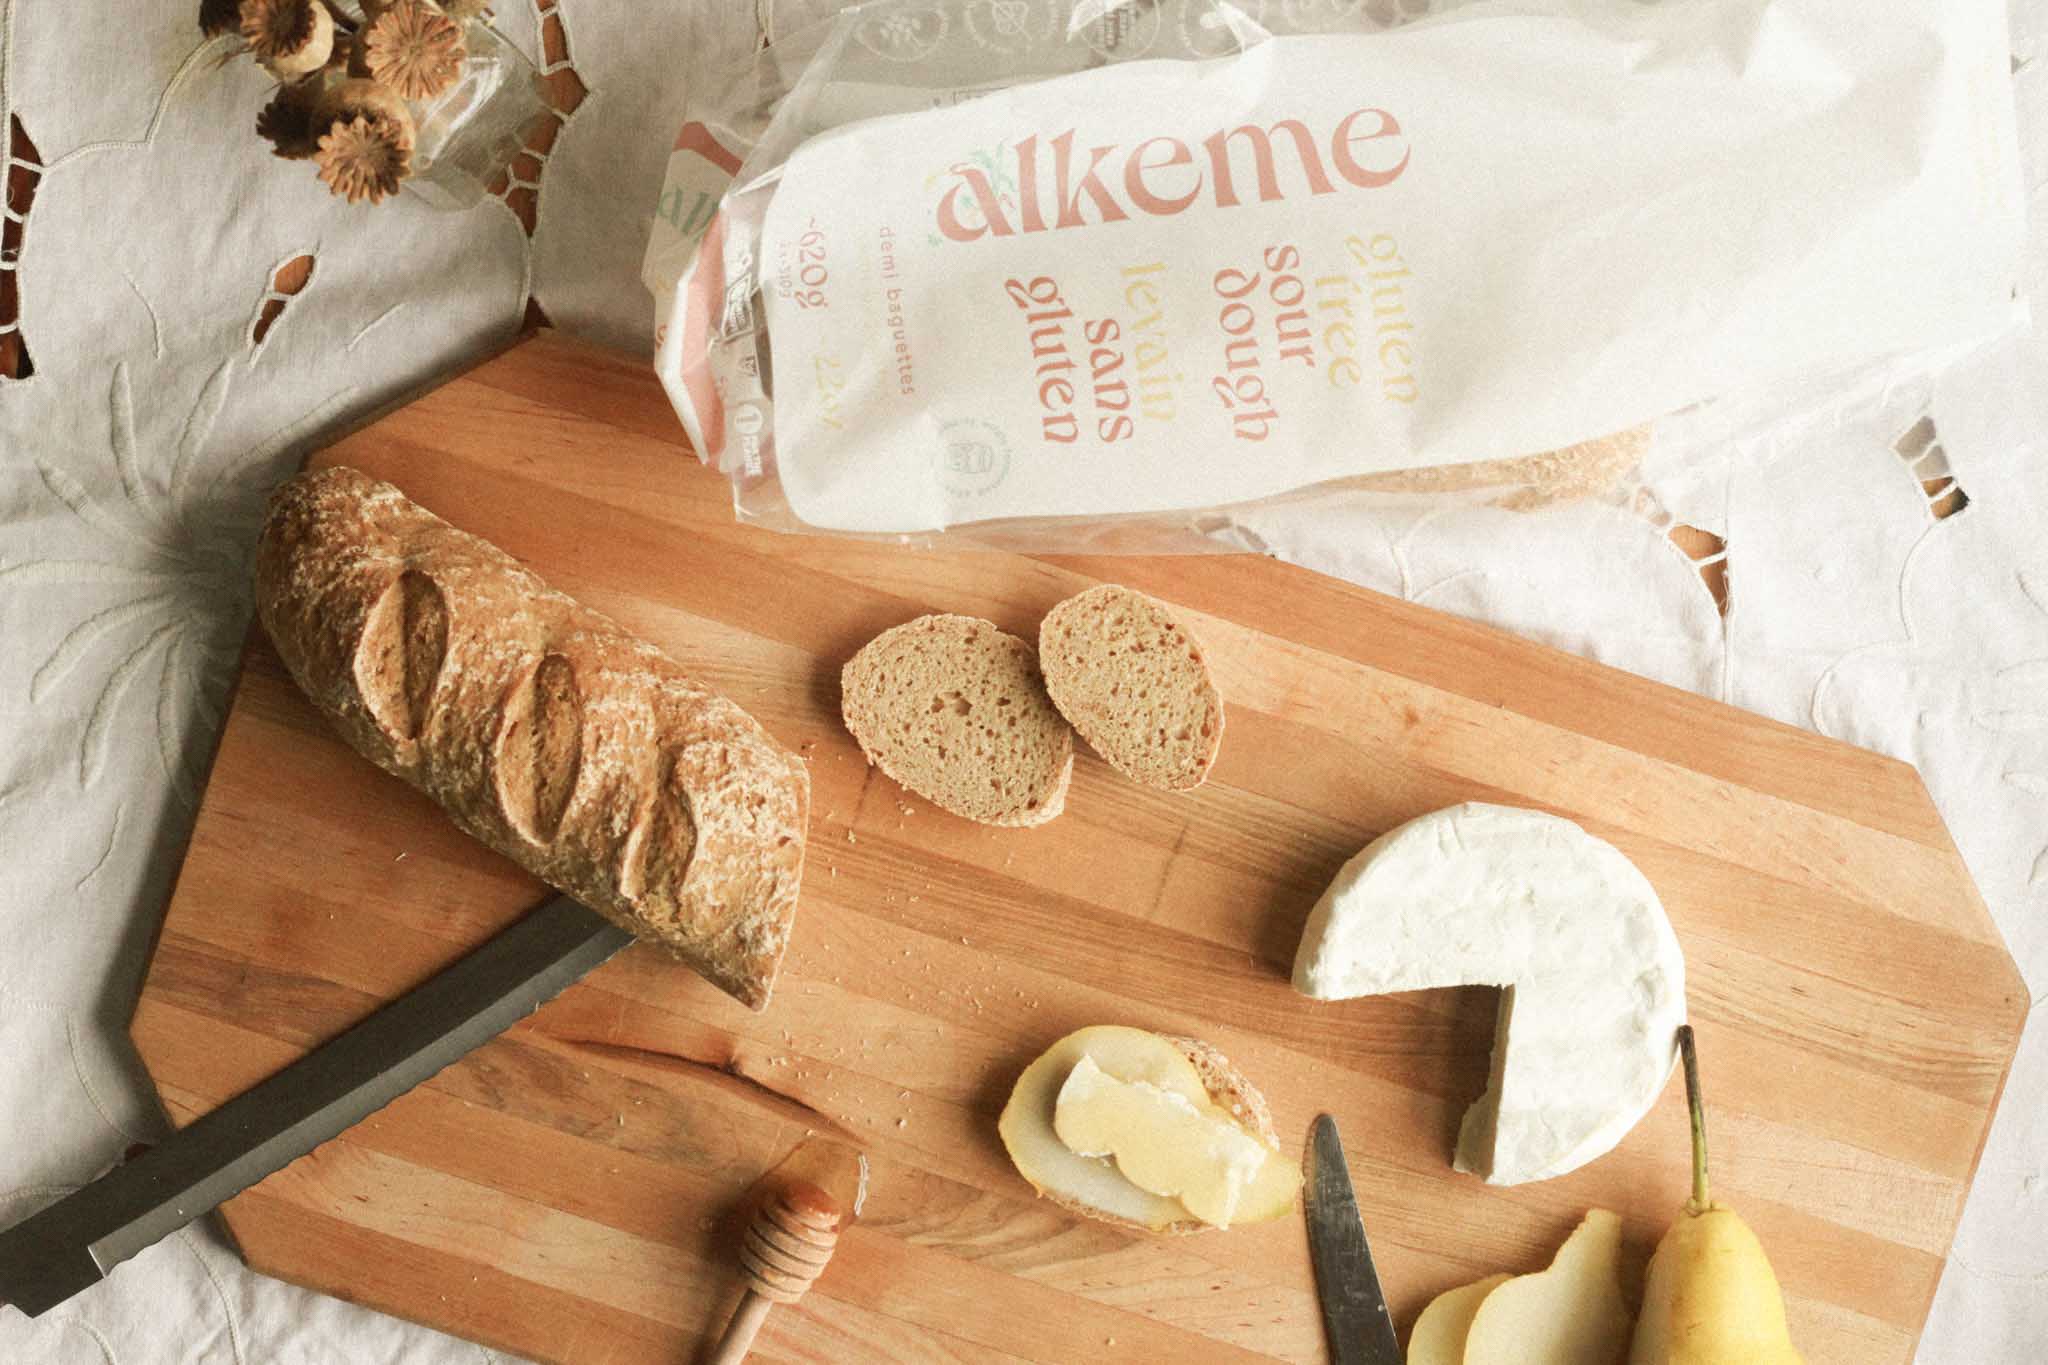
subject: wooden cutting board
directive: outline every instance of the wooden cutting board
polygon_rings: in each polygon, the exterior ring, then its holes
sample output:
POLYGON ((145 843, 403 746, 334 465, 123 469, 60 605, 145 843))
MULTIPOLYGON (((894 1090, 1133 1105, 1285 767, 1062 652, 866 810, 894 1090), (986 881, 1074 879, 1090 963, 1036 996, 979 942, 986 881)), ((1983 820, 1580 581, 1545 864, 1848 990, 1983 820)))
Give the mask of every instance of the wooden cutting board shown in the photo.
MULTIPOLYGON (((1005 1161, 994 1118, 1023 1064, 1071 1028, 1113 1021, 1209 1038, 1263 1088, 1290 1145, 1320 1109, 1338 1115, 1384 1283, 1403 1329, 1433 1293, 1498 1269, 1535 1270, 1590 1204, 1624 1215, 1635 1271, 1687 1192, 1686 1128, 1679 1085, 1613 1154, 1562 1180, 1495 1190, 1448 1169, 1459 1114, 1484 1086, 1495 996, 1484 989, 1312 1004, 1287 984, 1299 927, 1329 876, 1372 835, 1425 810, 1478 798, 1560 811, 1623 848, 1659 888, 1684 947, 1711 1108, 1715 1189, 1750 1218, 1784 1279, 1795 1337, 1815 1365, 1910 1359, 2027 1009, 2020 980, 1916 774, 1906 765, 1259 557, 1053 559, 934 553, 758 532, 733 525, 725 483, 692 459, 654 379, 640 361, 542 336, 317 456, 367 469, 668 649, 809 759, 815 795, 803 905, 772 1009, 755 1016, 650 949, 633 948, 498 1041, 226 1206, 226 1224, 255 1268, 538 1359, 584 1362, 691 1361, 737 1297, 729 1213, 746 1186, 811 1132, 853 1136, 873 1157, 873 1196, 817 1291, 770 1318, 761 1361, 1316 1361, 1323 1351, 1300 1221, 1159 1240, 1068 1217, 1035 1197, 1005 1161), (1187 797, 1142 791, 1084 754, 1064 817, 1033 832, 982 829, 939 812, 869 769, 836 718, 839 664, 877 631, 928 610, 978 613, 1028 637, 1053 602, 1108 577, 1180 604, 1206 643, 1228 705, 1228 734, 1212 782, 1187 797)), ((173 1120, 188 1122, 448 964, 541 899, 542 889, 336 740, 260 639, 253 643, 132 1028, 173 1120)))

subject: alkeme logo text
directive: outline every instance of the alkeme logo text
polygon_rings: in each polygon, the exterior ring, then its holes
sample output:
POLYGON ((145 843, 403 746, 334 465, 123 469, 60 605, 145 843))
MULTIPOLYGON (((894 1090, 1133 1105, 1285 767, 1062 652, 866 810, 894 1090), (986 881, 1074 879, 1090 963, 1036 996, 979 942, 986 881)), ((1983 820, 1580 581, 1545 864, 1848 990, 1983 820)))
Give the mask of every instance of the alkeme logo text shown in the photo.
POLYGON ((1199 141, 1200 154, 1186 142, 1168 135, 1149 138, 1128 147, 1113 143, 1076 152, 1074 128, 1043 139, 1035 132, 1015 145, 1018 187, 1013 210, 1005 207, 985 167, 962 163, 948 170, 949 183, 936 207, 937 228, 945 239, 958 242, 1129 220, 1134 211, 1160 217, 1184 212, 1206 198, 1217 208, 1237 207, 1250 192, 1261 202, 1281 200, 1304 189, 1311 195, 1335 194, 1342 185, 1374 190, 1392 184, 1409 166, 1410 151, 1397 118, 1385 109, 1361 108, 1346 115, 1320 140, 1299 118, 1221 128, 1199 141), (1041 180, 1048 147, 1051 165, 1050 204, 1041 180))

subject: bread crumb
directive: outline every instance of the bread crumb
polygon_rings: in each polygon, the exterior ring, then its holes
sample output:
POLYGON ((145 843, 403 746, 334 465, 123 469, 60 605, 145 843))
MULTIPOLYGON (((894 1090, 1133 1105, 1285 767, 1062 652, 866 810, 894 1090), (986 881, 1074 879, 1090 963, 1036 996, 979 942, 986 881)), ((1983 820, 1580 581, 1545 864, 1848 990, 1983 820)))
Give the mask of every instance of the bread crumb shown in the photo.
POLYGON ((899 1117, 896 1121, 896 1125, 898 1129, 904 1129, 907 1125, 907 1118, 899 1117))
POLYGON ((845 834, 846 840, 849 844, 853 844, 857 843, 857 839, 853 830, 850 827, 845 834))

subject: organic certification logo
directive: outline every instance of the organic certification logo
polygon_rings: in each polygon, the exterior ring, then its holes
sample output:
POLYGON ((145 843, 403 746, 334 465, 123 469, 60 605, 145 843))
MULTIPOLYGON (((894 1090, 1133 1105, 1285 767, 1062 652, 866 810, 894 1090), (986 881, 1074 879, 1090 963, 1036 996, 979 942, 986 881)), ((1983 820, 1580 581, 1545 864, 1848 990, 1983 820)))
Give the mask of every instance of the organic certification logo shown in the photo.
POLYGON ((948 421, 941 427, 934 455, 935 471, 940 484, 955 495, 973 497, 992 491, 1004 481, 1011 465, 1008 438, 999 428, 988 422, 971 418, 948 421))

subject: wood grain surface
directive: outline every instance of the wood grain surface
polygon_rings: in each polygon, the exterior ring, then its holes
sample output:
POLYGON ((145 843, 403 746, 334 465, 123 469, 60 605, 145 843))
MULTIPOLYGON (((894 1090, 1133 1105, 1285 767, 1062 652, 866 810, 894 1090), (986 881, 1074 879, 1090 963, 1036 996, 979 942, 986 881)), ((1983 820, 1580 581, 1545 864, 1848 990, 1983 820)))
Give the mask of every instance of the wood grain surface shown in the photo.
MULTIPOLYGON (((1109 1021, 1207 1037, 1262 1087, 1290 1144, 1321 1109, 1337 1114, 1383 1279, 1403 1329, 1432 1293, 1495 1270, 1537 1269, 1589 1204, 1625 1218, 1634 1274, 1687 1191, 1686 1127, 1678 1085, 1610 1157, 1549 1183, 1494 1190, 1448 1168, 1459 1115, 1484 1086, 1496 997, 1481 989, 1312 1004, 1287 984, 1299 927, 1329 876, 1372 835, 1416 814, 1468 798, 1529 804, 1573 817, 1635 858, 1662 894, 1684 949, 1710 1104, 1717 1193, 1751 1219, 1784 1279, 1796 1339, 1814 1365, 1908 1361, 1935 1286, 2027 1008, 2018 976, 1918 778, 1908 766, 1259 557, 1036 559, 783 537, 735 526, 724 481, 696 464, 644 363, 542 336, 317 456, 367 469, 663 646, 808 757, 814 785, 811 850, 795 937, 771 1010, 755 1016, 651 949, 636 947, 470 1058, 226 1206, 226 1223, 254 1267, 534 1358, 580 1362, 692 1361, 740 1296, 732 1214, 748 1184, 812 1132, 859 1141, 874 1163, 867 1213, 809 1297, 772 1315, 755 1358, 766 1361, 1319 1361, 1323 1351, 1300 1221, 1159 1240, 1072 1218, 1036 1198, 1005 1161, 994 1120, 1020 1068, 1069 1029, 1109 1021), (1213 780, 1187 797, 1145 791, 1081 756, 1065 816, 1035 831, 983 829, 939 812, 870 770, 836 718, 839 664, 875 632, 928 610, 976 613, 1029 637, 1052 603, 1103 578, 1176 602, 1206 643, 1229 713, 1213 780)), ((254 640, 134 1021, 133 1034, 174 1121, 190 1121, 449 963, 541 899, 543 889, 339 743, 254 640)))

